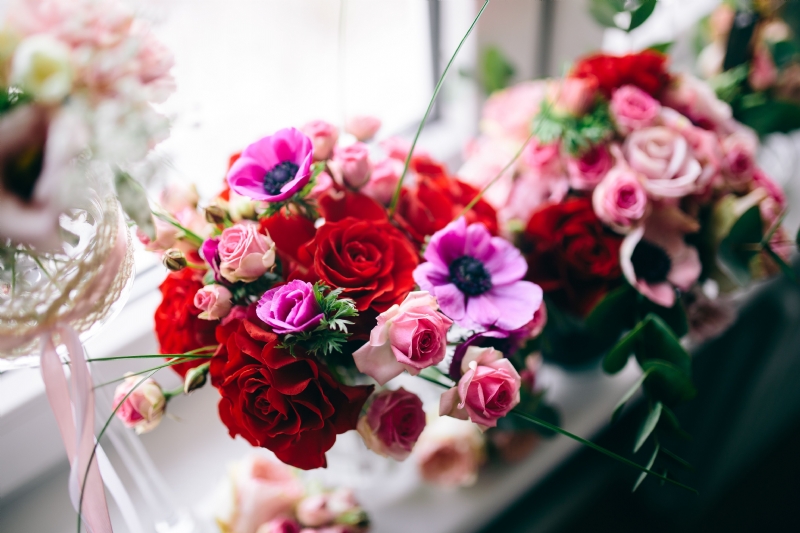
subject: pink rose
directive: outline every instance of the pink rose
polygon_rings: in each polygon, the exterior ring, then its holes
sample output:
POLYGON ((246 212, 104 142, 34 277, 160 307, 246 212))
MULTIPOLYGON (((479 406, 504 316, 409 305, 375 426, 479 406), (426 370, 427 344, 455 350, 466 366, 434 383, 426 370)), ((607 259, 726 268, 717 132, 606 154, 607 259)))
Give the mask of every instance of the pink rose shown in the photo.
POLYGON ((764 43, 760 43, 754 48, 748 80, 751 87, 756 91, 763 91, 769 88, 777 81, 778 75, 778 71, 768 47, 764 43))
POLYGON ((462 362, 463 375, 457 386, 442 394, 440 401, 440 416, 448 415, 466 420, 467 418, 482 428, 495 427, 499 419, 507 415, 520 401, 521 378, 511 362, 503 357, 502 353, 492 348, 480 348, 471 346, 467 351, 462 362))
POLYGON ((761 202, 763 204, 768 201, 775 206, 777 211, 783 211, 786 207, 787 200, 784 192, 780 186, 776 183, 760 168, 755 168, 753 175, 752 188, 762 188, 768 193, 768 198, 761 202))
POLYGON ((368 182, 361 190, 362 193, 374 199, 383 205, 388 206, 391 200, 400 178, 403 168, 403 163, 396 159, 388 158, 376 164, 373 169, 368 182))
POLYGON ((556 142, 549 144, 540 144, 536 139, 532 139, 525 148, 522 157, 524 162, 532 169, 547 174, 561 174, 563 171, 560 155, 560 143, 556 142))
POLYGON ((521 142, 527 138, 530 132, 530 124, 540 109, 541 103, 547 93, 547 82, 543 80, 521 82, 504 90, 495 92, 489 97, 484 106, 481 119, 481 131, 485 134, 491 136, 510 137, 521 142))
POLYGON ((334 187, 334 183, 333 179, 328 172, 323 171, 318 174, 314 185, 309 194, 309 198, 313 199, 317 199, 319 198, 334 187))
POLYGON ((361 115, 357 116, 354 116, 348 120, 345 128, 346 132, 352 134, 361 142, 366 142, 372 139, 380 128, 381 126, 381 121, 377 117, 366 115, 361 115))
POLYGON ((341 175, 343 183, 352 188, 358 189, 365 185, 369 179, 372 171, 372 165, 369 159, 369 151, 367 146, 360 141, 344 148, 337 148, 334 152, 333 162, 341 175))
POLYGON ((583 78, 573 78, 569 77, 561 80, 548 82, 547 97, 557 114, 566 115, 577 117, 583 116, 592 107, 597 93, 598 85, 597 79, 593 77, 583 78))
POLYGON ((315 120, 304 125, 300 130, 311 139, 313 147, 313 157, 315 161, 323 161, 330 158, 337 143, 339 134, 338 129, 333 125, 327 122, 320 120, 315 120))
POLYGON ((200 199, 196 186, 182 181, 177 181, 171 183, 160 192, 159 199, 160 206, 170 213, 176 213, 186 208, 196 209, 200 199))
POLYGON ((620 133, 626 135, 635 130, 653 126, 660 112, 661 107, 660 103, 647 93, 635 86, 625 85, 616 90, 611 98, 610 111, 620 133))
POLYGON ((232 509, 226 509, 226 516, 214 517, 224 530, 231 533, 260 533, 260 527, 275 519, 280 520, 291 513, 304 494, 304 488, 301 482, 295 475, 292 468, 275 459, 254 455, 239 463, 231 472, 230 497, 233 503, 232 509))
POLYGON ((366 515, 356 499, 351 489, 341 488, 331 492, 307 496, 297 505, 295 513, 301 525, 308 528, 316 528, 312 531, 339 531, 339 527, 345 533, 350 530, 343 524, 356 524, 366 518, 366 515), (334 522, 340 522, 340 525, 333 525, 334 522))
POLYGON ((624 154, 632 169, 636 170, 644 176, 643 185, 648 194, 657 198, 679 198, 694 193, 697 189, 702 170, 700 164, 694 157, 685 138, 676 132, 665 127, 654 127, 635 131, 630 134, 624 143, 624 154))
POLYGON ((202 311, 198 317, 205 320, 218 320, 227 316, 230 312, 232 308, 232 293, 224 286, 217 284, 211 284, 199 289, 194 298, 194 305, 202 311))
POLYGON ((570 187, 577 190, 592 190, 603 178, 613 165, 613 161, 609 150, 603 145, 596 145, 587 151, 579 158, 575 158, 571 157, 567 158, 567 168, 570 187))
POLYGON ((475 483, 479 468, 486 458, 484 437, 479 429, 470 422, 449 417, 438 417, 431 419, 417 442, 414 453, 420 475, 426 482, 445 487, 469 486, 475 483))
POLYGON ((289 518, 276 518, 260 526, 256 531, 256 533, 301 533, 300 525, 295 521, 289 518))
POLYGON ((408 457, 425 426, 425 414, 423 410, 422 401, 414 394, 401 388, 395 391, 385 390, 375 396, 367 412, 358 422, 357 429, 368 448, 380 455, 402 461, 408 457))
POLYGON ((249 222, 242 222, 224 230, 220 236, 218 251, 220 262, 220 273, 227 280, 233 283, 240 281, 247 282, 255 281, 270 269, 275 264, 275 246, 270 238, 259 233, 257 225, 249 222))
POLYGON ((447 341, 446 334, 453 322, 438 311, 437 300, 426 291, 416 291, 410 293, 401 305, 395 305, 378 316, 377 324, 370 334, 370 340, 352 355, 359 371, 370 376, 382 385, 406 370, 414 376, 421 370, 441 362, 445 357, 447 341))
POLYGON ((719 137, 715 132, 696 127, 684 116, 672 109, 662 107, 661 116, 661 124, 681 134, 686 140, 694 157, 700 163, 702 170, 697 182, 697 194, 703 194, 709 191, 720 171, 722 163, 722 150, 719 137))
POLYGON ((140 384, 143 379, 142 376, 129 375, 115 390, 113 405, 117 409, 116 415, 126 427, 134 429, 138 435, 154 430, 160 422, 166 409, 167 401, 162 389, 158 383, 152 379, 146 379, 140 384))
POLYGON ((722 166, 727 184, 735 190, 740 191, 748 185, 752 180, 756 170, 755 153, 756 147, 750 141, 750 137, 743 135, 733 134, 724 139, 722 143, 723 157, 722 166))
POLYGON ((685 115, 694 123, 704 128, 713 130, 724 129, 726 124, 732 119, 732 111, 730 105, 718 99, 712 88, 707 83, 685 73, 676 76, 675 81, 667 87, 662 97, 663 104, 676 110, 685 115))
POLYGON ((319 527, 331 523, 335 518, 334 513, 327 507, 328 499, 327 494, 316 494, 304 498, 296 507, 296 515, 299 521, 303 526, 312 527, 319 527))
POLYGON ((612 169, 594 191, 592 198, 593 208, 599 219, 619 233, 626 233, 643 219, 647 212, 648 204, 647 195, 641 183, 639 174, 628 166, 621 158, 616 166, 612 169))

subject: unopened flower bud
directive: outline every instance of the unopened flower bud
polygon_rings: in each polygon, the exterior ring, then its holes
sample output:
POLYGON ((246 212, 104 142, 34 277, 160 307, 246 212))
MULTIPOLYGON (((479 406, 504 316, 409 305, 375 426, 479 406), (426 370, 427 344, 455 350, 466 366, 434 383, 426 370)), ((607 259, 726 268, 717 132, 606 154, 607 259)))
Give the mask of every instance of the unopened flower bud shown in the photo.
POLYGON ((162 262, 167 269, 174 272, 178 272, 187 266, 187 261, 183 253, 179 250, 173 248, 166 251, 164 254, 162 262))
POLYGON ((159 384, 153 380, 134 375, 126 375, 126 379, 116 388, 113 405, 116 410, 116 416, 123 422, 126 427, 133 428, 137 434, 145 433, 155 428, 160 422, 166 409, 167 399, 159 384))
POLYGON ((188 394, 193 391, 204 386, 206 382, 210 363, 206 363, 202 365, 191 369, 186 373, 184 385, 184 393, 188 394))
POLYGON ((206 221, 212 224, 222 224, 226 219, 226 212, 220 206, 212 204, 205 208, 205 217, 206 221))

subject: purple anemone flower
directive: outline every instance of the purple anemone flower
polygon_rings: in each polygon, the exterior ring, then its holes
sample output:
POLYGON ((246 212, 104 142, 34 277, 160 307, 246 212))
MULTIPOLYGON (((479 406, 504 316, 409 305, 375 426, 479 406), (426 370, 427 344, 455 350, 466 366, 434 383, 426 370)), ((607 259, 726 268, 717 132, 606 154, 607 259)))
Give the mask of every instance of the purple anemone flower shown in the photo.
POLYGON ((271 202, 284 201, 302 189, 309 181, 311 174, 311 166, 313 154, 313 145, 310 138, 295 128, 286 128, 249 145, 230 169, 227 178, 229 185, 234 192, 253 199, 271 202))
POLYGON ((217 282, 226 285, 230 283, 221 276, 220 265, 220 256, 218 251, 220 242, 219 238, 211 238, 204 241, 199 251, 200 255, 209 266, 214 274, 214 277, 217 282))
POLYGON ((435 296, 442 312, 461 326, 469 329, 492 328, 508 331, 520 328, 529 322, 542 304, 543 290, 536 284, 522 280, 527 271, 527 263, 519 251, 509 242, 499 237, 493 237, 482 223, 475 223, 467 226, 465 218, 461 217, 433 235, 424 255, 427 262, 421 264, 414 270, 414 278, 418 285, 435 296))

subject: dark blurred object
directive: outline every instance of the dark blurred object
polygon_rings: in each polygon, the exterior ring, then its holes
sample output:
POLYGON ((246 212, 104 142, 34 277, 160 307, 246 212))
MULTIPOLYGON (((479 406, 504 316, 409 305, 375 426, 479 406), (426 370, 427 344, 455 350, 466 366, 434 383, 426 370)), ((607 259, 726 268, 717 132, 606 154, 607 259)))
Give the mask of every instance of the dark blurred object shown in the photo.
POLYGON ((733 24, 730 30, 725 57, 723 64, 723 70, 729 70, 743 64, 748 63, 751 59, 751 48, 750 43, 756 28, 759 18, 756 12, 749 10, 740 10, 736 12, 733 20, 733 24))
MULTIPOLYGON (((698 497, 647 478, 636 493, 630 494, 637 473, 584 449, 522 499, 484 531, 559 533, 591 531, 628 532, 705 532, 800 531, 800 516, 796 511, 800 470, 800 386, 800 287, 783 277, 757 290, 742 310, 736 323, 722 336, 695 350, 694 373, 700 394, 676 413, 694 440, 672 443, 671 449, 695 466, 695 472, 681 471, 674 477, 699 489, 698 497)), ((617 452, 627 453, 638 420, 634 411, 600 438, 599 443, 617 452)), ((632 457, 642 463, 647 449, 632 457)))

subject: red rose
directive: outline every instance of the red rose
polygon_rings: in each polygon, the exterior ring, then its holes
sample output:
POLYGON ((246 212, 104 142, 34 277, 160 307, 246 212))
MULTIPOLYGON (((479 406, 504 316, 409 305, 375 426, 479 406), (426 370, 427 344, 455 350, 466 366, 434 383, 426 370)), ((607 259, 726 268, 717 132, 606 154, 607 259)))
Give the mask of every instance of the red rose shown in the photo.
POLYGON ((546 205, 531 216, 522 239, 521 248, 527 259, 529 267, 527 279, 536 283, 559 304, 582 316, 587 314, 607 290, 609 285, 620 278, 619 250, 622 238, 607 231, 594 213, 590 198, 574 198, 562 203, 546 205))
POLYGON ((359 312, 371 308, 378 312, 383 312, 393 305, 402 301, 415 285, 412 274, 419 261, 418 253, 406 236, 386 220, 362 220, 351 216, 335 222, 326 222, 317 232, 315 239, 314 265, 317 274, 322 281, 330 286, 343 289, 343 297, 354 299, 359 312))
MULTIPOLYGON (((207 346, 216 346, 215 329, 218 322, 197 318, 202 311, 194 306, 194 296, 202 286, 203 271, 190 268, 185 268, 178 272, 170 272, 160 287, 163 298, 155 313, 155 328, 161 354, 181 354, 207 346)), ((172 369, 183 377, 189 369, 205 363, 208 359, 198 359, 193 361, 172 365, 172 369)))
MULTIPOLYGON (((428 157, 416 157, 410 166, 417 176, 415 185, 403 188, 397 208, 396 219, 401 228, 405 230, 420 247, 425 242, 425 238, 440 230, 460 215, 466 205, 477 196, 478 191, 448 175, 444 166, 428 157)), ((467 223, 482 222, 492 234, 496 234, 498 229, 496 210, 482 199, 466 215, 467 223)))
POLYGON ((260 222, 261 232, 269 235, 275 244, 280 259, 284 277, 288 280, 297 279, 313 282, 318 279, 313 269, 313 255, 307 248, 312 244, 316 233, 316 229, 313 221, 301 215, 293 214, 288 215, 282 211, 268 218, 262 218, 260 222))
POLYGON ((356 428, 358 418, 363 405, 373 390, 373 386, 346 386, 336 382, 327 369, 310 356, 298 353, 294 356, 287 351, 278 347, 278 336, 264 329, 250 309, 247 318, 233 320, 216 330, 220 347, 212 359, 210 367, 211 384, 220 391, 219 415, 232 437, 240 435, 253 445, 270 449, 284 463, 303 469, 321 468, 327 466, 325 454, 333 445, 337 435, 356 428))
POLYGON ((609 98, 614 90, 624 85, 635 85, 656 98, 671 80, 670 76, 667 70, 667 56, 652 50, 646 50, 638 53, 619 56, 600 54, 589 56, 579 61, 573 69, 571 76, 579 78, 593 77, 597 79, 601 91, 609 98))

